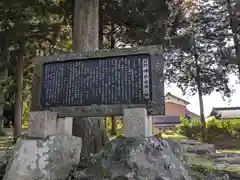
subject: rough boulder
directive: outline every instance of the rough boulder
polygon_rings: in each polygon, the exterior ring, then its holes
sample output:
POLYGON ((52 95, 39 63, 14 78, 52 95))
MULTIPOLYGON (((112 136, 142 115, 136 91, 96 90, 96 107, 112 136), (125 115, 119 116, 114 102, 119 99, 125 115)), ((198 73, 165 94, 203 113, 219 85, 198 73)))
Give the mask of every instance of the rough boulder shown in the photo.
POLYGON ((74 177, 77 180, 89 179, 94 180, 230 180, 227 174, 224 175, 213 172, 202 173, 199 168, 189 166, 184 160, 184 154, 182 146, 177 141, 162 139, 156 136, 147 138, 139 137, 125 138, 127 137, 120 136, 112 141, 98 154, 93 157, 94 163, 89 166, 84 173, 80 173, 74 177))

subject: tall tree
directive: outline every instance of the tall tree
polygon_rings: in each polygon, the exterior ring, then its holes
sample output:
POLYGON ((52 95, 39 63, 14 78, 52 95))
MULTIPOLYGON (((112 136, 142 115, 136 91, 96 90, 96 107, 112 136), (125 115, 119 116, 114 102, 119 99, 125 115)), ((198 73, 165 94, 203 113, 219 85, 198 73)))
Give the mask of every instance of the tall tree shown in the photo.
POLYGON ((240 6, 238 1, 234 0, 215 0, 211 2, 204 0, 202 0, 202 3, 205 9, 205 13, 211 18, 215 20, 212 24, 208 32, 208 38, 214 39, 218 44, 218 49, 219 53, 221 53, 222 64, 227 66, 228 65, 233 64, 237 65, 235 67, 231 65, 229 70, 231 70, 231 72, 235 72, 238 73, 239 78, 240 76, 240 67, 239 63, 240 55, 240 46, 239 42, 240 40, 239 36, 240 32, 240 6), (233 71, 233 70, 237 70, 238 71, 233 71))
POLYGON ((235 52, 235 64, 236 64, 238 68, 239 78, 240 80, 240 2, 237 0, 235 1, 237 2, 233 2, 230 0, 226 0, 227 9, 228 11, 230 24, 230 28, 232 32, 232 36, 234 44, 235 52))
POLYGON ((219 42, 209 37, 209 33, 214 22, 214 18, 210 16, 205 10, 205 6, 199 7, 198 5, 198 11, 188 18, 188 21, 185 21, 185 24, 182 24, 182 29, 179 29, 178 33, 183 35, 185 37, 190 41, 179 49, 172 49, 171 53, 166 53, 167 62, 166 63, 166 67, 168 67, 166 71, 166 77, 168 81, 175 83, 181 88, 184 93, 188 93, 192 95, 198 93, 200 109, 200 113, 202 125, 202 131, 203 139, 205 139, 206 131, 204 113, 204 109, 202 96, 212 93, 214 91, 221 92, 225 96, 230 97, 231 91, 228 86, 229 79, 227 74, 228 72, 228 68, 220 64, 221 57, 220 57, 218 52, 219 42))
POLYGON ((22 106, 23 100, 22 95, 26 95, 26 91, 26 89, 30 90, 29 85, 31 81, 31 69, 27 68, 30 66, 29 59, 36 55, 39 51, 42 56, 47 51, 49 55, 54 46, 59 43, 56 41, 61 37, 60 32, 62 21, 58 13, 61 13, 61 9, 59 5, 52 1, 30 1, 28 0, 20 2, 13 0, 8 1, 0 1, 1 6, 0 13, 0 39, 4 42, 0 48, 6 52, 7 56, 2 56, 1 60, 3 68, 9 68, 9 75, 13 77, 13 80, 17 80, 12 84, 14 88, 10 88, 10 93, 5 89, 7 99, 15 101, 15 127, 14 136, 16 137, 20 135, 22 112, 22 106), (23 79, 23 76, 28 78, 28 80, 23 79), (25 63, 28 67, 25 69, 25 63))

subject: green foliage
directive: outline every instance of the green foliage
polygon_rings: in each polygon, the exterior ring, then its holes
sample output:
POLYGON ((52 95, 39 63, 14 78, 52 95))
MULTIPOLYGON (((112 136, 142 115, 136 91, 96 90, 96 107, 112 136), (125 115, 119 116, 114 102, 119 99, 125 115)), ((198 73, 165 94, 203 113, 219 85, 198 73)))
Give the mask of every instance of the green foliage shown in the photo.
POLYGON ((179 133, 189 138, 195 139, 199 139, 201 136, 201 125, 200 121, 194 120, 193 121, 184 119, 182 117, 181 121, 180 130, 179 128, 179 133))
POLYGON ((106 28, 110 18, 118 28, 119 26, 121 30, 116 32, 116 36, 120 42, 125 43, 123 44, 139 45, 164 44, 164 38, 166 34, 166 29, 167 21, 170 16, 170 12, 168 2, 168 0, 159 1, 151 0, 144 0, 140 1, 132 0, 115 0, 111 3, 106 1, 108 5, 104 7, 106 7, 104 10, 107 15, 104 15, 104 22, 106 22, 106 28))
POLYGON ((22 114, 23 112, 22 117, 22 128, 28 128, 28 121, 30 110, 29 106, 30 107, 25 101, 23 104, 22 114))
POLYGON ((236 132, 233 125, 232 124, 230 120, 225 120, 219 121, 215 119, 211 120, 212 121, 207 122, 207 134, 208 140, 209 142, 213 142, 217 140, 224 139, 229 139, 236 138, 236 132))
POLYGON ((238 66, 232 66, 234 65, 229 66, 229 70, 230 70, 235 73, 238 71, 239 79, 240 77, 240 65, 239 61, 240 53, 240 43, 238 35, 239 35, 240 31, 239 26, 240 22, 239 13, 239 5, 237 0, 214 0, 212 4, 208 6, 207 7, 212 16, 215 20, 217 22, 209 32, 208 36, 216 41, 220 42, 222 46, 219 46, 219 54, 221 57, 221 63, 225 65, 234 64, 238 64, 238 66), (229 43, 229 41, 231 41, 234 43, 229 43))
POLYGON ((18 60, 23 59, 24 63, 23 82, 22 96, 23 94, 23 127, 27 127, 27 122, 31 97, 31 90, 33 66, 30 59, 38 55, 46 55, 69 51, 69 42, 71 39, 71 29, 69 25, 69 21, 65 19, 64 10, 66 8, 63 3, 58 4, 54 1, 42 0, 38 0, 34 1, 30 0, 21 1, 12 0, 8 1, 0 0, 1 7, 0 12, 0 39, 2 43, 0 45, 0 71, 8 70, 7 76, 0 79, 0 84, 1 92, 3 92, 5 96, 5 108, 14 111, 16 92, 17 87, 16 78, 16 68, 18 64, 18 60), (21 59, 19 50, 20 44, 24 44, 24 56, 21 59))
MULTIPOLYGON (((207 141, 213 143, 216 141, 223 141, 229 139, 239 139, 239 133, 237 131, 236 124, 238 128, 238 125, 239 121, 235 121, 235 123, 234 124, 234 120, 221 120, 221 121, 214 118, 211 120, 206 122, 207 134, 207 141)), ((180 128, 179 133, 189 138, 198 139, 200 139, 201 135, 201 125, 200 121, 190 121, 183 119, 182 119, 180 128)))
MULTIPOLYGON (((123 135, 123 131, 124 131, 123 127, 123 123, 122 119, 118 119, 117 121, 116 136, 116 137, 122 135, 123 135)), ((106 127, 108 137, 111 138, 112 122, 112 121, 111 117, 106 117, 105 120, 106 125, 107 129, 106 127)))
POLYGON ((231 121, 230 119, 231 123, 235 130, 240 132, 240 119, 231 119, 231 121))

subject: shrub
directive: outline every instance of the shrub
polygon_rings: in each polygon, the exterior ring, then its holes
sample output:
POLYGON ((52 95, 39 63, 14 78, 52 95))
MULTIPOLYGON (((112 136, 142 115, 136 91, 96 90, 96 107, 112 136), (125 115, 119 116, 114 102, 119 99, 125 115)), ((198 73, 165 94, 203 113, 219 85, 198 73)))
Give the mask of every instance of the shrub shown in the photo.
POLYGON ((210 121, 209 120, 206 124, 207 130, 207 141, 209 142, 213 142, 217 139, 219 139, 220 135, 221 137, 224 132, 224 130, 221 126, 221 123, 219 122, 215 119, 214 119, 210 121))
POLYGON ((193 121, 191 120, 181 119, 181 125, 179 131, 179 133, 189 138, 195 139, 199 139, 201 134, 201 125, 200 121, 195 120, 193 121))
POLYGON ((232 125, 234 130, 240 132, 240 119, 231 119, 230 121, 232 125))
POLYGON ((215 119, 215 118, 206 123, 207 129, 207 141, 210 142, 220 141, 223 140, 237 138, 237 134, 233 124, 232 125, 232 121, 228 120, 222 120, 220 121, 215 119))
MULTIPOLYGON (((235 138, 235 139, 239 138, 239 134, 236 129, 236 123, 237 125, 239 124, 235 122, 235 124, 231 122, 233 121, 228 120, 224 120, 220 121, 214 118, 211 120, 206 122, 207 134, 207 141, 210 142, 219 141, 228 139, 232 138, 231 139, 235 138)), ((201 122, 198 120, 191 120, 181 119, 181 124, 179 130, 180 134, 192 139, 200 139, 201 135, 201 122)))

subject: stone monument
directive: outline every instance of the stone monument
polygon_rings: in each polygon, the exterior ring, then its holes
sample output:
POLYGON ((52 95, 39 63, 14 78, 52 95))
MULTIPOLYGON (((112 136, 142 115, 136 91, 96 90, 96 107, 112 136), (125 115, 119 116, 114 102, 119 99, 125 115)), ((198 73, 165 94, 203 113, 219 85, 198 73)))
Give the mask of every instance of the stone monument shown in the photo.
POLYGON ((72 117, 78 116, 87 117, 124 116, 124 122, 127 126, 125 128, 125 135, 130 134, 126 131, 131 131, 132 126, 130 122, 135 123, 136 119, 132 116, 140 117, 144 119, 144 125, 140 127, 146 130, 140 130, 144 135, 151 133, 146 128, 146 123, 148 127, 150 121, 148 115, 157 115, 164 114, 164 81, 163 72, 164 60, 162 54, 162 50, 160 46, 150 46, 145 47, 120 49, 103 50, 80 53, 69 53, 55 56, 39 57, 33 59, 34 65, 33 88, 32 97, 32 112, 49 110, 57 113, 59 118, 72 117))

